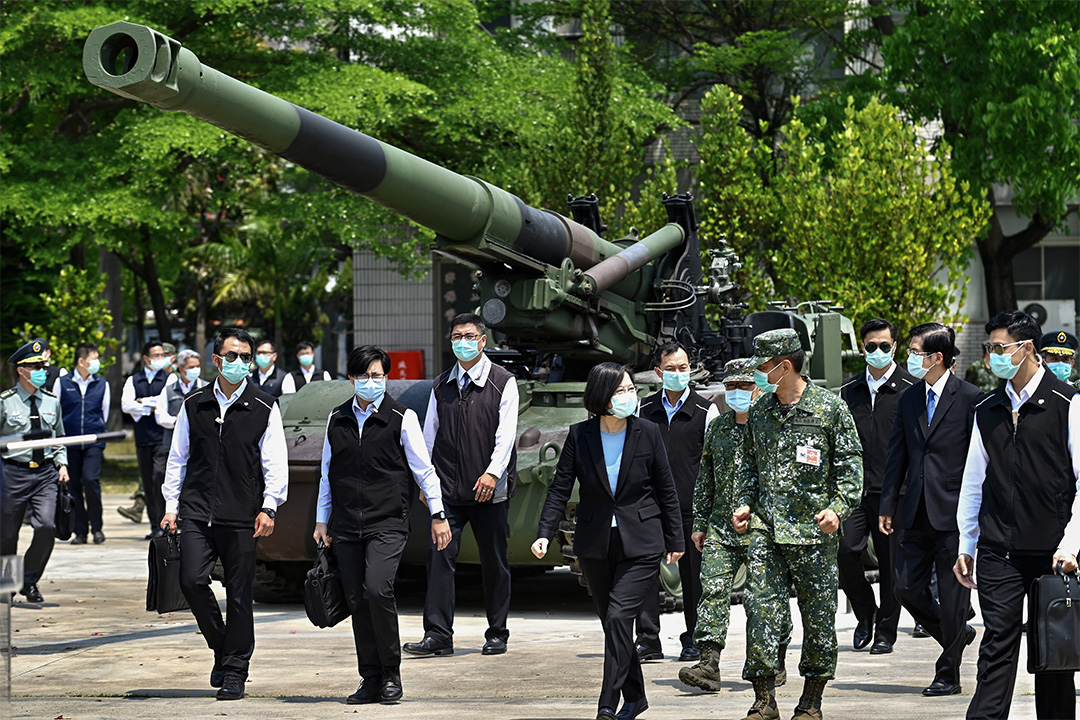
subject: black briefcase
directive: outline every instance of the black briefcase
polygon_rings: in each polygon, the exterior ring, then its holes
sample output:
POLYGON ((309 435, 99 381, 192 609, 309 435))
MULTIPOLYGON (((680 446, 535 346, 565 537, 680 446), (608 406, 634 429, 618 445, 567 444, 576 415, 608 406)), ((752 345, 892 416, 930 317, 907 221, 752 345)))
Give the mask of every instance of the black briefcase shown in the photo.
POLYGON ((58 494, 54 518, 55 539, 66 541, 70 539, 73 533, 73 498, 68 489, 68 481, 58 483, 58 494))
POLYGON ((1029 593, 1027 670, 1031 673, 1080 670, 1080 580, 1075 572, 1071 574, 1055 574, 1045 575, 1033 581, 1029 593))
POLYGON ((148 563, 148 581, 146 603, 146 610, 161 614, 188 609, 189 605, 180 588, 180 552, 179 533, 167 534, 149 540, 148 563))
POLYGON ((304 587, 304 603, 308 618, 316 626, 322 628, 334 626, 350 615, 338 567, 332 550, 320 543, 316 560, 314 566, 308 571, 304 587))

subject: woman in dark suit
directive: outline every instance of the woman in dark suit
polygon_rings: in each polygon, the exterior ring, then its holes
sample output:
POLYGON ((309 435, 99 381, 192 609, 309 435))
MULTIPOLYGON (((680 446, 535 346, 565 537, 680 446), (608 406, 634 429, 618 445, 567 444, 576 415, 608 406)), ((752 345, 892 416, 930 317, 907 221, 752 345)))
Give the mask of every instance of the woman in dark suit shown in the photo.
POLYGON ((633 643, 633 626, 646 592, 652 591, 662 554, 667 551, 667 561, 674 564, 684 551, 679 504, 660 431, 654 423, 631 416, 637 405, 637 392, 626 366, 605 362, 589 371, 583 404, 594 417, 571 426, 541 516, 533 553, 541 559, 546 553, 569 500, 575 479, 580 483, 573 548, 590 587, 596 610, 605 632, 604 675, 597 720, 631 720, 648 708, 640 664, 633 643), (620 694, 625 702, 616 716, 620 694))

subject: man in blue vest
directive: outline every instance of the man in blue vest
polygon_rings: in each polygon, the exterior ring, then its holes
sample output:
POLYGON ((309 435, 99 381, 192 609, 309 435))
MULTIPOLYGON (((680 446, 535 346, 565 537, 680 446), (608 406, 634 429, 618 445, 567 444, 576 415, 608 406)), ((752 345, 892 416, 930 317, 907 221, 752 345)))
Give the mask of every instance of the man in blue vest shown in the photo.
MULTIPOLYGON (((160 340, 147 341, 142 350, 142 365, 127 378, 122 391, 121 410, 129 415, 135 423, 135 438, 136 452, 142 490, 150 517, 160 517, 163 512, 159 509, 163 502, 158 492, 156 497, 146 491, 152 486, 155 458, 166 452, 162 446, 163 428, 158 424, 154 414, 158 398, 165 386, 175 381, 175 377, 167 370, 171 362, 160 340)), ((121 514, 136 522, 141 522, 141 511, 136 515, 121 512, 129 508, 119 508, 121 514)), ((146 539, 161 535, 160 528, 154 527, 146 539)))
MULTIPOLYGON (((73 372, 58 378, 57 387, 66 433, 72 436, 105 432, 111 398, 109 383, 97 374, 101 367, 98 347, 90 343, 82 343, 75 347, 76 364, 73 372)), ((104 542, 100 474, 104 443, 69 446, 67 451, 70 480, 69 488, 74 502, 74 536, 70 543, 77 545, 86 544, 90 532, 96 545, 104 542)))

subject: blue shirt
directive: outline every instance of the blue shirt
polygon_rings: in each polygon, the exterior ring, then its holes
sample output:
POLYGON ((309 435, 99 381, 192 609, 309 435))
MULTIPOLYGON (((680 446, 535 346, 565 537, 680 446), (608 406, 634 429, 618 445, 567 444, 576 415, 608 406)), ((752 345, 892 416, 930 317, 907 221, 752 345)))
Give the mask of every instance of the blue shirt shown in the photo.
MULTIPOLYGON (((621 464, 626 434, 625 427, 622 431, 615 433, 600 432, 606 469, 610 488, 613 496, 615 495, 618 477, 621 464)), ((617 523, 613 514, 611 526, 615 527, 617 523)))

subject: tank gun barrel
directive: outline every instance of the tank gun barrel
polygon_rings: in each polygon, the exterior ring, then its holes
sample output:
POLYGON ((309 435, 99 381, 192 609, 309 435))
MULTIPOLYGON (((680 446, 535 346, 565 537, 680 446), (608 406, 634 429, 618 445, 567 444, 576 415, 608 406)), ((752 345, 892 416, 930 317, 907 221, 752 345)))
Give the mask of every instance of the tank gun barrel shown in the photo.
POLYGON ((582 285, 584 294, 594 296, 611 288, 634 272, 682 244, 685 239, 685 230, 676 223, 670 223, 616 254, 600 262, 586 272, 582 285))
POLYGON ((620 252, 621 248, 602 239, 590 229, 559 214, 530 207, 514 195, 480 179, 464 176, 349 128, 244 83, 201 63, 195 54, 176 41, 148 27, 123 21, 93 29, 84 45, 83 66, 88 81, 111 92, 168 111, 180 111, 210 123, 382 205, 436 232, 450 253, 483 266, 496 262, 542 273, 543 267, 536 262, 557 266, 567 257, 584 270, 620 252))

